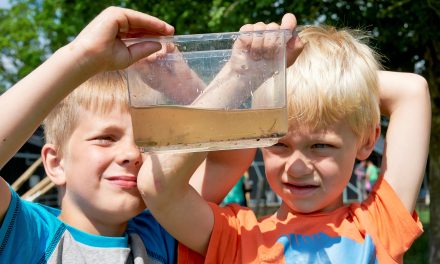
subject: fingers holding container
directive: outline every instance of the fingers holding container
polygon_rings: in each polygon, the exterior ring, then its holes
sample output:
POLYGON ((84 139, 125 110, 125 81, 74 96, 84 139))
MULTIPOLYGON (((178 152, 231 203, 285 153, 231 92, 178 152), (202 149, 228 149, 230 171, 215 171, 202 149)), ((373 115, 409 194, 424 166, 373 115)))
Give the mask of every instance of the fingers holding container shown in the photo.
POLYGON ((302 50, 304 45, 299 37, 297 33, 297 22, 296 18, 293 14, 289 13, 288 13, 283 16, 281 24, 280 29, 285 29, 291 32, 292 32, 292 34, 286 42, 286 66, 288 67, 292 65, 301 52, 302 50))
POLYGON ((296 17, 291 12, 284 15, 280 24, 273 22, 266 24, 262 22, 258 22, 254 24, 247 24, 241 27, 240 32, 244 32, 239 37, 234 48, 242 49, 250 54, 251 58, 257 61, 263 59, 270 60, 279 53, 282 44, 286 46, 286 65, 288 66, 292 65, 295 60, 302 50, 303 44, 299 38, 296 31, 297 24, 296 17))

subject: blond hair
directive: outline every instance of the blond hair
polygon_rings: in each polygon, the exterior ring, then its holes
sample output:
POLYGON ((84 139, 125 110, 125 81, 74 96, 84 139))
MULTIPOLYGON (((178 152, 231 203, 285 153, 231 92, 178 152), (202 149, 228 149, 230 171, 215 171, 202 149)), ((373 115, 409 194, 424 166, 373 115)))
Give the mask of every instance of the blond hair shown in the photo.
POLYGON ((338 30, 329 26, 306 26, 298 33, 301 39, 305 44, 304 49, 296 61, 287 71, 286 81, 288 93, 288 104, 290 121, 297 125, 305 125, 309 128, 324 128, 339 120, 345 119, 353 131, 359 138, 364 139, 380 122, 379 95, 377 73, 380 67, 377 54, 363 42, 368 38, 362 32, 348 29, 338 30))
POLYGON ((84 110, 91 111, 100 114, 104 114, 114 109, 118 109, 122 111, 128 111, 128 94, 125 75, 122 71, 114 71, 101 73, 91 78, 78 87, 56 106, 46 118, 43 123, 45 138, 46 143, 54 144, 62 151, 64 146, 78 124, 81 120, 81 112, 84 110))

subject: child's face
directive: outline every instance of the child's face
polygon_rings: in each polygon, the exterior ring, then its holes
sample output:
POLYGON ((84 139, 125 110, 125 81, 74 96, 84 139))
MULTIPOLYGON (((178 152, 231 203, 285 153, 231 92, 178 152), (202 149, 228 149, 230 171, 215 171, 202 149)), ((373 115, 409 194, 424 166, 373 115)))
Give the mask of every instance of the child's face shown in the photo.
POLYGON ((95 220, 106 221, 114 224, 126 221, 146 208, 137 189, 137 175, 142 162, 141 154, 134 141, 130 113, 117 110, 112 110, 109 114, 101 115, 88 111, 83 111, 78 125, 73 132, 67 143, 64 154, 61 159, 62 169, 64 174, 66 191, 63 200, 63 206, 66 210, 82 212, 95 220))
POLYGON ((334 210, 342 205, 342 193, 350 178, 356 157, 360 148, 360 142, 347 124, 341 121, 326 130, 322 129, 312 131, 290 127, 287 135, 280 139, 276 145, 263 149, 263 155, 265 164, 267 180, 272 188, 283 200, 283 205, 280 209, 302 213, 321 212, 334 210))

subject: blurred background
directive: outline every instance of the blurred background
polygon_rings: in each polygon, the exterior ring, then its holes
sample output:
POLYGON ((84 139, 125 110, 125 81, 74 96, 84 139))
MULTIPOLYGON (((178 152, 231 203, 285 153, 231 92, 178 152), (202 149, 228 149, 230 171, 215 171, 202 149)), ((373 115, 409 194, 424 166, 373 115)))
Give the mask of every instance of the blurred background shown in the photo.
MULTIPOLYGON (((429 83, 432 101, 432 122, 431 145, 426 175, 420 194, 417 209, 424 226, 425 232, 413 245, 405 257, 405 263, 440 263, 440 150, 439 146, 440 134, 440 0, 351 0, 347 1, 329 0, 260 0, 256 1, 244 0, 231 1, 221 0, 179 0, 171 1, 149 0, 89 1, 81 0, 0 0, 0 61, 0 94, 36 67, 56 50, 73 39, 88 22, 107 6, 113 5, 126 7, 149 13, 162 19, 175 26, 176 34, 187 34, 236 31, 245 23, 279 21, 284 13, 291 12, 295 14, 299 24, 329 24, 338 27, 347 27, 365 30, 373 37, 369 44, 383 56, 383 64, 387 70, 415 72, 425 77, 429 83)), ((0 174, 24 196, 30 199, 57 207, 56 191, 44 178, 44 171, 39 163, 40 149, 43 144, 42 132, 39 128, 35 133, 11 161, 0 170, 0 174)), ((279 201, 266 184, 264 178, 264 167, 258 154, 244 180, 247 199, 246 203, 260 214, 267 213, 278 205, 279 201)), ((355 175, 343 196, 346 203, 357 200, 362 200, 365 191, 355 175)), ((383 141, 379 141, 371 158, 378 167, 383 148, 383 141)), ((386 131, 387 120, 383 118, 382 125, 386 131)))

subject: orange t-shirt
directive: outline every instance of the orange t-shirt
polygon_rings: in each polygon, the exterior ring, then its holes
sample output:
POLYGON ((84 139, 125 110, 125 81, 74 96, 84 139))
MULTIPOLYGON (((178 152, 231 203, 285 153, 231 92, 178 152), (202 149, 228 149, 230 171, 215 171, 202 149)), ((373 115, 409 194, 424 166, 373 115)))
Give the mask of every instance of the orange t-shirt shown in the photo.
MULTIPOLYGON (((403 263, 403 255, 417 237, 424 231, 416 213, 410 214, 403 205, 390 185, 380 177, 368 199, 361 203, 354 203, 327 213, 304 214, 291 214, 285 219, 280 220, 273 215, 258 220, 252 210, 236 205, 221 207, 214 204, 210 204, 214 214, 215 222, 204 263, 351 263, 403 263)), ((179 245, 178 263, 203 263, 203 257, 183 246, 179 245)))

